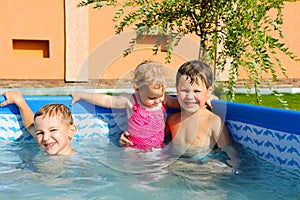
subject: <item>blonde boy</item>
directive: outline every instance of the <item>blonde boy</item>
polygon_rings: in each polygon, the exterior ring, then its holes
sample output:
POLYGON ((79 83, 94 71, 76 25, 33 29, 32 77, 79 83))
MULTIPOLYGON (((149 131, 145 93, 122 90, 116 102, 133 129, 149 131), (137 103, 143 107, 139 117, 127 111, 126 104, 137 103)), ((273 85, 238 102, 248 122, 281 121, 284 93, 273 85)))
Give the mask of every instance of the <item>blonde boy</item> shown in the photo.
POLYGON ((71 140, 77 131, 77 129, 74 123, 70 110, 65 105, 61 104, 49 104, 44 106, 34 114, 24 99, 21 93, 17 91, 8 91, 3 94, 6 96, 6 100, 0 105, 4 106, 15 103, 19 108, 23 123, 28 132, 34 137, 41 148, 51 155, 70 155, 75 153, 71 145, 71 140))

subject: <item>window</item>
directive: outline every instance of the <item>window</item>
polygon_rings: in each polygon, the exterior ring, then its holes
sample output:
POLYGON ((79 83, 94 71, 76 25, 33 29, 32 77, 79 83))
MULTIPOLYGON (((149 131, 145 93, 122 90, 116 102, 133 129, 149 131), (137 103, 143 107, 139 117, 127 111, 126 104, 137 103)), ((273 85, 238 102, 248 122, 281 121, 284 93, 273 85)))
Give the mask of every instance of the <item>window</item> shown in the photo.
MULTIPOLYGON (((152 48, 156 43, 158 39, 160 39, 158 35, 145 35, 141 36, 141 37, 137 39, 137 45, 140 47, 145 47, 152 48)), ((163 36, 161 39, 160 44, 160 48, 161 52, 166 52, 166 48, 165 47, 167 43, 167 37, 163 36)))
POLYGON ((12 40, 13 46, 13 55, 17 57, 31 57, 48 58, 50 57, 49 46, 49 40, 32 40, 18 39, 14 39, 12 40))

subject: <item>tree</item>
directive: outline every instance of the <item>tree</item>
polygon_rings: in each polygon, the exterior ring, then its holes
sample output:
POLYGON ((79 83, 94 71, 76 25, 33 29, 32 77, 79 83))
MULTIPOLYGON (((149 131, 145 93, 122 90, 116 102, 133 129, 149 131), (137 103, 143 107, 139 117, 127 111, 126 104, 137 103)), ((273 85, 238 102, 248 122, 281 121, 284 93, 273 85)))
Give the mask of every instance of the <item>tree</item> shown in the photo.
MULTIPOLYGON (((170 62, 173 47, 176 46, 182 37, 189 33, 197 34, 200 40, 199 59, 202 54, 207 52, 210 59, 214 59, 216 66, 220 71, 224 70, 225 63, 230 59, 228 90, 226 94, 228 100, 234 100, 234 95, 235 83, 241 69, 246 71, 249 79, 253 81, 257 101, 259 104, 261 100, 259 88, 261 81, 267 82, 274 95, 281 101, 280 94, 271 85, 269 80, 264 78, 266 74, 271 74, 272 78, 271 81, 277 81, 276 69, 286 75, 285 67, 277 57, 277 52, 282 52, 292 59, 296 58, 294 54, 279 39, 284 37, 281 28, 283 21, 282 11, 284 6, 284 0, 263 0, 259 1, 251 0, 171 0, 127 0, 123 1, 111 0, 88 0, 79 2, 78 6, 86 6, 91 4, 96 8, 100 9, 104 6, 113 6, 118 8, 113 20, 119 23, 115 26, 116 35, 120 33, 127 27, 133 25, 136 32, 136 38, 133 38, 127 50, 123 54, 127 55, 132 51, 136 41, 144 35, 155 34, 159 36, 153 49, 156 54, 162 38, 167 36, 167 43, 166 47, 167 52, 166 61, 170 62), (215 54, 218 49, 218 45, 222 45, 222 50, 215 54), (270 11, 277 14, 271 16, 270 11)), ((250 88, 250 84, 245 81, 245 87, 250 88)))

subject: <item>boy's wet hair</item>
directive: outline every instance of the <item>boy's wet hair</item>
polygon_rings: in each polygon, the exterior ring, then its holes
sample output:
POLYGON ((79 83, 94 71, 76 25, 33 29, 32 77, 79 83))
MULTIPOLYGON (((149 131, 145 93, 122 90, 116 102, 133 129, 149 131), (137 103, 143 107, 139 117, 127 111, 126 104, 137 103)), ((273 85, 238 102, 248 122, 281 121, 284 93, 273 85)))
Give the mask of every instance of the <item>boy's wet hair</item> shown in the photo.
POLYGON ((73 125, 74 123, 73 118, 71 114, 71 112, 69 108, 63 104, 52 103, 54 104, 49 104, 44 106, 37 111, 34 116, 34 119, 36 119, 36 117, 41 116, 44 118, 47 117, 60 117, 64 125, 73 125))
POLYGON ((187 77, 187 79, 189 79, 191 84, 195 84, 193 83, 199 84, 199 81, 203 81, 208 89, 209 88, 212 86, 213 80, 213 76, 211 67, 207 64, 199 60, 194 60, 184 63, 178 70, 176 76, 176 86, 178 86, 179 80, 182 75, 186 75, 187 77))
POLYGON ((164 90, 166 86, 165 71, 165 67, 161 64, 153 61, 147 60, 138 65, 135 69, 134 71, 134 75, 133 82, 134 86, 138 88, 146 84, 155 84, 155 88, 157 89, 161 88, 164 90))

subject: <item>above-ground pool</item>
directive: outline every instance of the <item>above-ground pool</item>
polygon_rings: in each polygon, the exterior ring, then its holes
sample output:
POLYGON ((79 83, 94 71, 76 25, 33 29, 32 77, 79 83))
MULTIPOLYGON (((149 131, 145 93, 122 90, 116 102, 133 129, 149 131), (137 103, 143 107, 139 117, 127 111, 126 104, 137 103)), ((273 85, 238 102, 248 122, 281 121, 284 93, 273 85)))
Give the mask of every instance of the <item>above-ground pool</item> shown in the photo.
MULTIPOLYGON (((213 102, 213 111, 219 115, 225 120, 233 140, 235 148, 239 151, 241 158, 241 168, 239 174, 232 173, 231 168, 223 162, 225 158, 224 153, 219 151, 214 152, 207 156, 205 160, 193 160, 182 157, 168 157, 164 150, 156 150, 149 152, 141 152, 128 148, 121 148, 118 144, 119 135, 126 126, 126 116, 123 110, 112 110, 100 107, 82 101, 70 107, 79 130, 71 144, 79 154, 68 157, 62 156, 50 156, 41 150, 25 129, 16 106, 10 105, 0 109, 0 199, 142 199, 276 199, 300 199, 300 154, 300 116, 299 112, 218 101, 213 102)), ((68 96, 26 96, 26 100, 34 112, 44 105, 50 103, 62 103, 68 106, 72 98, 68 96)), ((4 97, 0 97, 0 102, 4 101, 4 97)))

